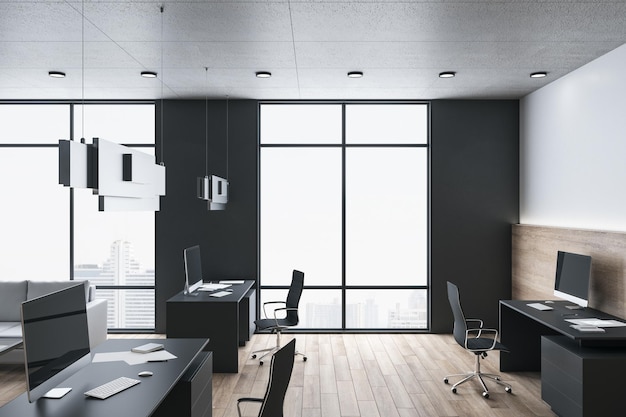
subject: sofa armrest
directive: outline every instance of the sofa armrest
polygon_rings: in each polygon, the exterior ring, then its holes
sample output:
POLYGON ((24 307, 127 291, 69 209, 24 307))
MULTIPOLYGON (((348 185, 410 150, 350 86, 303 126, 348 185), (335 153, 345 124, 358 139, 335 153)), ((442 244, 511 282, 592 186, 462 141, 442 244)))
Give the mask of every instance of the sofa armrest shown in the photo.
POLYGON ((103 299, 97 299, 87 303, 86 307, 89 332, 89 340, 90 348, 93 348, 107 339, 107 300, 103 299))

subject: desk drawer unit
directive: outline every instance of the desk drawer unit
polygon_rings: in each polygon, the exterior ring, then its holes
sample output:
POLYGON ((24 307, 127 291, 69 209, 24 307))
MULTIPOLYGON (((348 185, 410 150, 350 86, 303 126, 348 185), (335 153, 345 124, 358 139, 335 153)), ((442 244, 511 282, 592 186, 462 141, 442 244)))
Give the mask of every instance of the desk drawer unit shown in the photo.
POLYGON ((194 359, 185 373, 153 415, 155 417, 187 416, 194 417, 212 417, 212 352, 205 352, 201 353, 194 359))
POLYGON ((542 355, 541 364, 542 397, 560 417, 595 417, 623 415, 624 410, 623 395, 622 376, 626 369, 626 348, 595 348, 581 347, 571 340, 563 336, 542 336, 541 341, 541 351, 542 355))

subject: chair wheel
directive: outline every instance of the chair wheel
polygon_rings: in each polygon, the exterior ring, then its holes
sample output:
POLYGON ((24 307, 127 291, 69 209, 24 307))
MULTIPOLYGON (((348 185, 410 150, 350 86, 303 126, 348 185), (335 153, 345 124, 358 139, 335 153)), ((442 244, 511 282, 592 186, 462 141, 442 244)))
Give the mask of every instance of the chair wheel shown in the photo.
POLYGON ((257 355, 255 354, 254 353, 251 357, 252 359, 256 359, 257 355))
POLYGON ((444 378, 443 381, 445 384, 448 384, 449 382, 448 378, 444 378))
POLYGON ((511 392, 512 394, 512 388, 510 387, 505 387, 505 391, 510 394, 511 392))
POLYGON ((489 393, 485 391, 485 392, 482 393, 482 396, 487 399, 488 397, 489 399, 489 393))
POLYGON ((453 388, 451 389, 452 393, 456 394, 457 390, 456 388, 453 388))

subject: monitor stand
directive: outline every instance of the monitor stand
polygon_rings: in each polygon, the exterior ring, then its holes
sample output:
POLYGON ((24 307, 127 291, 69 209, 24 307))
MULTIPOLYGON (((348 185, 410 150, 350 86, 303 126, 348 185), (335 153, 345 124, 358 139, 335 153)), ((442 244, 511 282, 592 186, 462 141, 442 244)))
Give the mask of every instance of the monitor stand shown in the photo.
POLYGON ((72 388, 53 388, 41 397, 55 399, 60 399, 72 390, 72 388))
POLYGON ((580 310, 584 309, 584 308, 578 305, 569 305, 565 306, 567 309, 574 310, 580 310))

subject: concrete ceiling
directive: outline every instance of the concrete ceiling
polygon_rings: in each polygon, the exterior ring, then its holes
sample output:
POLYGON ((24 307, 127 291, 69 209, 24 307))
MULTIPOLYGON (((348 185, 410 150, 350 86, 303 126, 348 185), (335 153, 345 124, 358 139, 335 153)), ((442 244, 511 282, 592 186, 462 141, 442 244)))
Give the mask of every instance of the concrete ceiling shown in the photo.
POLYGON ((197 98, 306 99, 364 99, 519 98, 626 43, 626 1, 522 0, 481 1, 477 0, 396 1, 392 0, 326 1, 283 0, 229 1, 125 1, 107 0, 63 1, 24 1, 0 0, 0 99, 130 99, 197 98), (345 74, 353 69, 365 72, 362 79, 350 79, 345 74), (157 79, 141 78, 139 72, 149 70, 160 73, 157 79), (48 77, 50 69, 66 72, 64 80, 48 77), (440 71, 457 71, 454 79, 439 79, 440 71), (530 72, 548 71, 546 79, 530 79, 530 72), (255 71, 271 71, 270 79, 255 78, 255 71))

